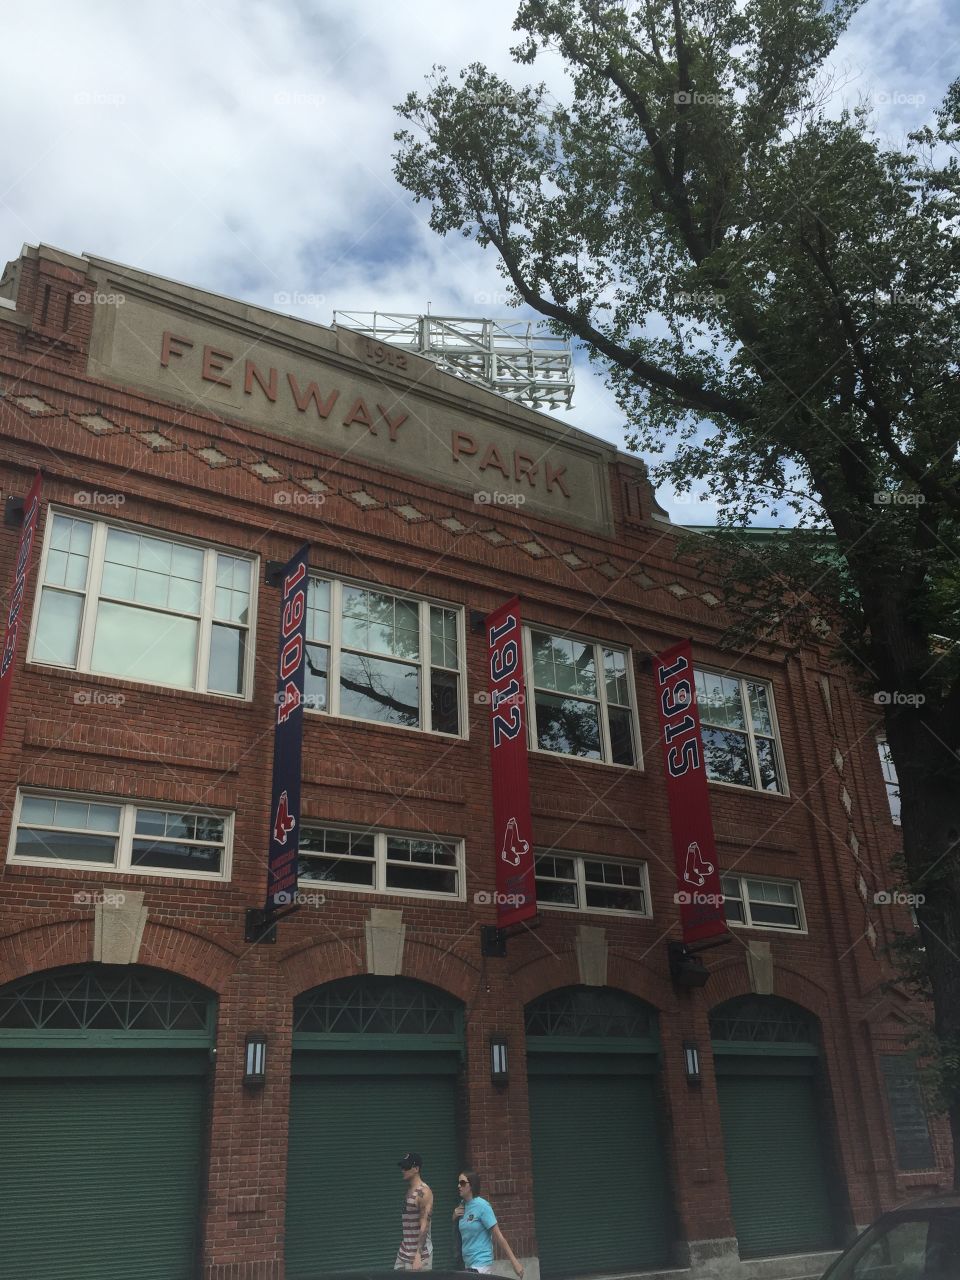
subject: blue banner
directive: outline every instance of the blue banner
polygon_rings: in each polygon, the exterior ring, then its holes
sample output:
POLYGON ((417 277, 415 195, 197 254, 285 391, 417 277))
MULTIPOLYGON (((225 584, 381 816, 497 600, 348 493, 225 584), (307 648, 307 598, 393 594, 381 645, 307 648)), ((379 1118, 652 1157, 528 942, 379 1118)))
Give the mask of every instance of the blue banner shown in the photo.
POLYGON ((274 910, 291 905, 297 892, 305 660, 306 614, 309 544, 305 544, 282 569, 282 591, 279 652, 276 684, 274 757, 269 846, 266 909, 274 910))

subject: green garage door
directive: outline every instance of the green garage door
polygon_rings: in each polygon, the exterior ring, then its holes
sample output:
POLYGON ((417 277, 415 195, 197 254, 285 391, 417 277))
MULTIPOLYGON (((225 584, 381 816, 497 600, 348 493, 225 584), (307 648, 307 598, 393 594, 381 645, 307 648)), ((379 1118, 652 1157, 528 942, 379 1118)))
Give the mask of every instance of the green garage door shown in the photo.
POLYGON ((742 1259, 830 1250, 837 1242, 837 1224, 822 1110, 818 1093, 818 1056, 815 1020, 798 1007, 770 997, 747 997, 720 1007, 711 1017, 726 1166, 733 1215, 742 1259))
POLYGON ((541 1269, 545 1277, 656 1268, 669 1264, 673 1220, 660 1129, 659 1072, 653 1011, 621 992, 575 988, 550 994, 527 1008, 529 1095, 537 1240, 541 1269))
POLYGON ((460 1003, 442 992, 408 980, 371 978, 326 984, 296 1001, 289 1136, 286 1229, 286 1280, 312 1280, 328 1272, 346 1269, 391 1269, 399 1246, 405 1183, 397 1162, 408 1150, 418 1150, 424 1161, 422 1176, 434 1192, 434 1267, 441 1268, 452 1264, 450 1218, 458 1199, 456 1181, 461 1159, 457 1123, 457 1088, 462 1059, 462 1016, 460 1003))
POLYGON ((30 979, 0 991, 0 1132, 4 1148, 0 1171, 0 1253, 3 1274, 41 1280, 189 1280, 196 1275, 204 1157, 206 1085, 212 1024, 208 994, 161 973, 98 966, 30 979))

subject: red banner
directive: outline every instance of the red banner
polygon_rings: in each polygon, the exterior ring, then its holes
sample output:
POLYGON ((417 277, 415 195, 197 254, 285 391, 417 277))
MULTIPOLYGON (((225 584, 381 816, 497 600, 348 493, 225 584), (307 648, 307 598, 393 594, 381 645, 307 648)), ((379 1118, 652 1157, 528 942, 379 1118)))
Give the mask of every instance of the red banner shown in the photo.
POLYGON ((700 723, 694 693, 694 679, 690 641, 684 641, 658 655, 652 660, 658 703, 677 880, 675 900, 679 906, 684 944, 695 944, 727 933, 710 807, 700 723))
POLYGON ((18 643, 21 617, 30 565, 32 549, 39 517, 42 477, 38 470, 25 502, 21 533, 7 618, 7 623, 0 655, 0 743, 2 743, 4 729, 11 693, 14 661, 18 643))
POLYGON ((528 919, 537 914, 527 754, 521 623, 518 598, 514 599, 486 617, 485 623, 488 636, 492 743, 492 780, 496 859, 496 890, 497 924, 501 927, 528 919))

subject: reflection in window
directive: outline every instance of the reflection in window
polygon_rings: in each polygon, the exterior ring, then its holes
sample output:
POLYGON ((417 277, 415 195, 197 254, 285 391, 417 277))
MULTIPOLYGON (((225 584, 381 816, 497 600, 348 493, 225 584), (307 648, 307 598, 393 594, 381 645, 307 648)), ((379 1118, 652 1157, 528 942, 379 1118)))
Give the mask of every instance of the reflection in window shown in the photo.
POLYGON ((631 699, 626 652, 566 636, 531 630, 530 639, 535 706, 534 724, 536 747, 544 751, 628 765, 636 764, 634 717, 631 699))
POLYGON ((646 864, 640 862, 590 858, 577 855, 538 852, 535 856, 535 878, 538 904, 592 911, 617 912, 639 915, 649 915, 646 864))
POLYGON ((783 792, 782 775, 774 725, 770 690, 762 682, 703 671, 695 671, 696 696, 704 747, 705 767, 709 779, 772 792, 783 792))
POLYGON ((40 587, 37 626, 30 657, 36 662, 180 688, 237 695, 245 692, 252 583, 251 560, 99 522, 52 514, 40 587))

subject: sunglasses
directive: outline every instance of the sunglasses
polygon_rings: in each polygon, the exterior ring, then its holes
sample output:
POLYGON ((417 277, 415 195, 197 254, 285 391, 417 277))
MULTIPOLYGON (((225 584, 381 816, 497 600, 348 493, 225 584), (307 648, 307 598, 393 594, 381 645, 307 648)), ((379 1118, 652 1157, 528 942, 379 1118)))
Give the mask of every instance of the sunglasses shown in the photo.
POLYGON ((464 1186, 469 1185, 469 1181, 466 1179, 458 1179, 458 1186, 464 1186))

